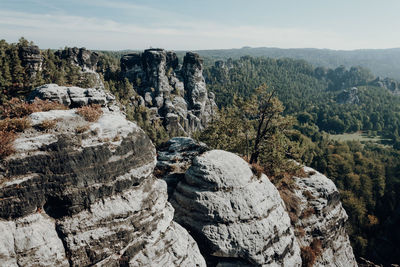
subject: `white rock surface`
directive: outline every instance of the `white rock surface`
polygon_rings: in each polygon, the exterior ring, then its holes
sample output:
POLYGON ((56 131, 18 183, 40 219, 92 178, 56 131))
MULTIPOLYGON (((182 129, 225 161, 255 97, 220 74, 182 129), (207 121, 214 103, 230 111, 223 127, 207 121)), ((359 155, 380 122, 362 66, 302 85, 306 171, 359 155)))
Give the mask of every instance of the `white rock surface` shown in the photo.
POLYGON ((0 221, 0 231, 1 235, 0 242, 0 266, 69 266, 69 265, 61 239, 58 236, 55 227, 55 220, 43 213, 36 213, 20 218, 14 221, 0 221))
MULTIPOLYGON (((41 112, 31 114, 30 119, 33 126, 20 134, 14 143, 15 153, 0 161, 0 266, 181 266, 206 266, 205 261, 196 243, 186 230, 173 221, 174 210, 168 201, 167 188, 165 181, 154 178, 152 174, 156 164, 156 152, 154 146, 146 134, 135 123, 127 121, 122 113, 104 105, 103 113, 97 122, 89 122, 76 113, 76 109, 41 112), (37 126, 45 120, 55 120, 55 126, 44 130, 37 126)), ((96 97, 91 94, 84 97, 96 97)))
POLYGON ((258 180, 254 175, 245 161, 232 153, 219 150, 212 150, 194 158, 192 165, 185 174, 185 179, 179 183, 173 195, 171 202, 175 208, 175 219, 191 232, 197 241, 204 255, 208 255, 208 261, 214 264, 225 264, 229 261, 234 264, 277 266, 301 266, 300 251, 290 224, 290 220, 284 209, 283 202, 278 192, 265 175, 258 180))
POLYGON ((293 225, 297 229, 304 229, 305 235, 297 237, 301 247, 309 246, 314 239, 320 240, 322 244, 322 252, 316 261, 315 266, 340 266, 344 267, 357 266, 353 252, 345 227, 345 223, 348 217, 341 204, 338 190, 332 181, 322 174, 309 167, 304 167, 305 172, 309 174, 309 177, 299 178, 295 178, 295 183, 296 187, 294 193, 300 200, 300 219, 293 225), (307 214, 304 212, 311 211, 307 214))

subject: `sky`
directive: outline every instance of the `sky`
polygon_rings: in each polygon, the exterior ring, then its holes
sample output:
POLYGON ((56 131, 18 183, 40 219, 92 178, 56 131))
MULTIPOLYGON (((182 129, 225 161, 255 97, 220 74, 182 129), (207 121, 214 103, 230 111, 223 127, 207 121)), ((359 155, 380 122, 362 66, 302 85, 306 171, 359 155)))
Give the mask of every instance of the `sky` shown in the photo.
POLYGON ((51 48, 55 49, 72 46, 103 50, 143 49, 157 47, 174 50, 223 49, 241 47, 324 48, 343 50, 378 48, 391 48, 400 47, 400 0, 197 0, 115 0, 0 0, 0 38, 10 42, 16 42, 22 36, 38 45, 41 49, 51 48))

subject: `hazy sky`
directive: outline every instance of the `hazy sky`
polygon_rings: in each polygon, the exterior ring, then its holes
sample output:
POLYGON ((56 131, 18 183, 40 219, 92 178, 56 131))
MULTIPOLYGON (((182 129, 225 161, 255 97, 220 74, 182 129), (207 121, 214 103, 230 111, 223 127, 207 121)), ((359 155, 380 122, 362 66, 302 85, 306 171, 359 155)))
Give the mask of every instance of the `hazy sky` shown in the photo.
POLYGON ((33 41, 42 48, 60 48, 66 46, 84 46, 90 49, 107 49, 111 50, 130 49, 142 49, 152 47, 159 47, 178 50, 187 49, 239 48, 245 46, 258 47, 262 46, 288 48, 308 47, 337 49, 384 48, 400 47, 400 0, 195 0, 113 0, 0 0, 0 38, 14 43, 22 36, 33 41))

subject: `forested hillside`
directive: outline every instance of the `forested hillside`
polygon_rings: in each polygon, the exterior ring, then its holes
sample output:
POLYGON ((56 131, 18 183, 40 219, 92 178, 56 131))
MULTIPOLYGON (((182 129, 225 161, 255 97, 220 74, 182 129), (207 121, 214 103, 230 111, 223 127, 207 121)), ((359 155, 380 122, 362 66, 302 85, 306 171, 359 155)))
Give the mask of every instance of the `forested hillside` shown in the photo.
POLYGON ((316 66, 331 68, 335 68, 343 65, 348 68, 355 66, 361 66, 369 69, 376 75, 393 78, 400 80, 400 67, 398 63, 400 60, 400 48, 388 49, 375 49, 353 50, 348 51, 340 50, 318 49, 311 48, 297 49, 286 49, 262 47, 256 48, 247 47, 247 48, 236 49, 204 50, 197 51, 201 56, 211 58, 215 60, 225 60, 229 58, 238 59, 244 56, 277 58, 289 58, 305 60, 316 66))
POLYGON ((246 98, 250 96, 259 85, 265 83, 271 90, 275 90, 279 98, 285 106, 285 114, 295 115, 301 122, 309 122, 318 126, 320 130, 330 133, 338 133, 355 132, 360 130, 383 136, 390 139, 392 143, 398 145, 400 126, 400 98, 394 95, 388 90, 375 86, 374 82, 375 78, 368 70, 360 67, 354 67, 347 69, 342 66, 335 69, 328 69, 319 67, 315 68, 310 64, 304 61, 288 59, 268 59, 245 57, 238 60, 229 60, 225 62, 219 62, 205 71, 206 79, 209 85, 209 89, 215 92, 217 103, 220 107, 230 105, 234 95, 246 98), (358 90, 351 91, 354 86, 358 90))
MULTIPOLYGON (((238 60, 229 60, 225 62, 217 62, 215 66, 205 69, 209 90, 215 91, 217 104, 232 114, 244 109, 234 118, 228 117, 227 112, 222 114, 222 126, 229 119, 234 127, 227 127, 219 133, 220 139, 231 128, 238 132, 234 135, 243 138, 248 134, 248 127, 241 128, 236 125, 242 123, 246 110, 236 99, 238 98, 249 99, 258 94, 256 90, 261 84, 266 84, 271 92, 275 92, 285 108, 284 114, 293 116, 298 120, 293 126, 294 131, 286 131, 285 135, 293 142, 297 144, 297 149, 293 152, 293 145, 282 139, 271 138, 275 148, 281 147, 281 150, 274 150, 270 155, 286 153, 291 157, 322 172, 334 181, 341 193, 342 202, 350 218, 349 228, 351 239, 356 255, 374 259, 378 262, 395 262, 399 260, 391 251, 387 239, 396 244, 396 235, 383 236, 395 226, 396 210, 399 206, 400 184, 400 160, 399 145, 400 97, 393 95, 391 91, 381 87, 373 86, 375 78, 367 69, 356 67, 348 69, 341 67, 335 69, 315 68, 305 61, 289 59, 268 59, 245 57, 238 60), (362 144, 356 141, 342 142, 333 141, 327 133, 349 133, 363 130, 372 135, 378 134, 390 138, 389 145, 372 143, 362 144)), ((242 149, 232 146, 239 153, 245 154, 242 149)), ((222 142, 231 142, 231 138, 225 137, 222 142)), ((208 141, 210 133, 203 140, 208 141)), ((218 133, 213 136, 218 139, 218 133)))

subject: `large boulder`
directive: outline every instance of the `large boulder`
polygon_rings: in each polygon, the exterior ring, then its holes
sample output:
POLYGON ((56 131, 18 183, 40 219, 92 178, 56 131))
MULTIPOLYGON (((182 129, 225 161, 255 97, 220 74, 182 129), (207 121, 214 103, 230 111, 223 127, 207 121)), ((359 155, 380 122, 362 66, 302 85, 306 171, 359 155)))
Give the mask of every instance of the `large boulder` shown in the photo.
POLYGON ((186 171, 184 180, 179 182, 173 194, 171 202, 175 209, 175 220, 187 228, 196 240, 210 265, 227 266, 301 266, 300 250, 291 227, 289 216, 285 211, 283 202, 277 190, 264 174, 259 178, 253 174, 249 166, 243 159, 229 152, 218 150, 212 150, 195 157, 190 168, 186 171))
MULTIPOLYGON (((185 229, 173 221, 174 211, 172 207, 167 201, 167 184, 152 175, 156 162, 156 151, 148 136, 134 123, 127 121, 121 112, 111 110, 104 104, 101 117, 95 122, 88 122, 73 109, 32 113, 29 117, 32 127, 21 133, 13 143, 15 152, 0 161, 0 230, 2 234, 0 241, 0 265, 11 266, 205 266, 205 262, 195 242, 185 229), (52 127, 43 129, 43 122, 51 122, 52 127)), ((63 102, 64 98, 55 98, 63 102)))

